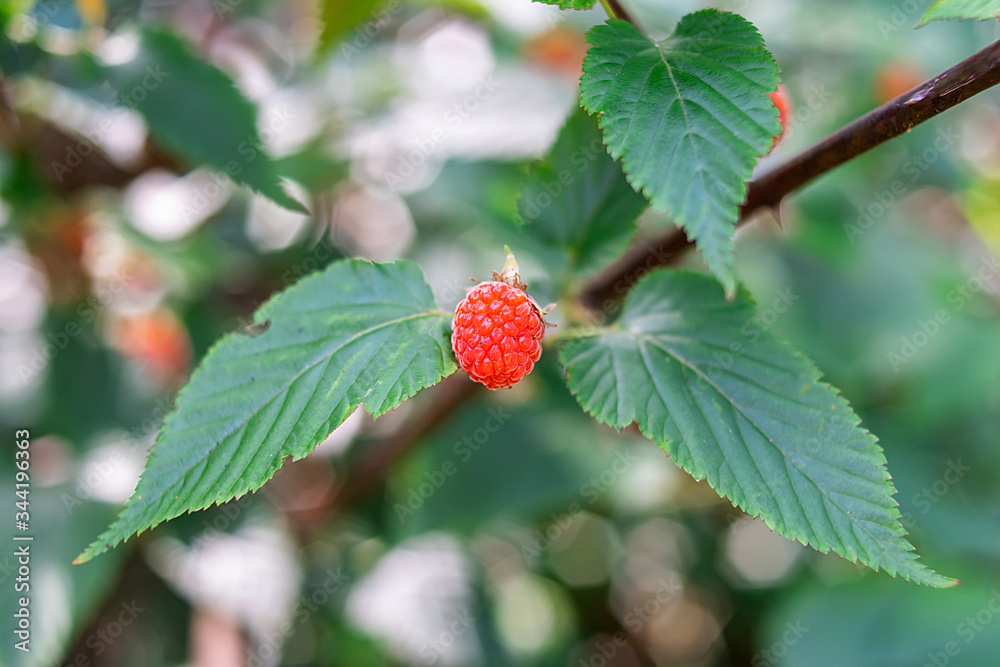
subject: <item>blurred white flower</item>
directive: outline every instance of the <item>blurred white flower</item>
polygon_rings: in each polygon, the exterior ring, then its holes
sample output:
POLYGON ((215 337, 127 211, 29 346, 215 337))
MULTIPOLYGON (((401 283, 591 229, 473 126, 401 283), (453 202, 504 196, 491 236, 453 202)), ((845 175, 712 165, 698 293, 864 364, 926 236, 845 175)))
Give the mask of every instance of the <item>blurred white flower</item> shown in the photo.
POLYGON ((382 639, 399 659, 421 665, 441 664, 456 665, 475 662, 479 652, 473 605, 470 565, 459 543, 455 538, 438 534, 426 534, 405 542, 383 556, 369 573, 353 589, 347 601, 347 613, 351 620, 367 632, 382 639))

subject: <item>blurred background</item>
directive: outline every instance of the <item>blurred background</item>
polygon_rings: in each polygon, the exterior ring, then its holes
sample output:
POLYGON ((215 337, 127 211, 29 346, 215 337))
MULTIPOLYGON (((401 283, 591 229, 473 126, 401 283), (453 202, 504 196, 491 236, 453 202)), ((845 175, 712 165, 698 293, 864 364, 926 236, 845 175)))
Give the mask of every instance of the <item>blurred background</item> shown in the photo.
MULTIPOLYGON (((605 19, 600 10, 573 14, 524 0, 394 0, 382 4, 318 56, 319 8, 314 0, 18 0, 1 3, 0 174, 0 449, 13 453, 16 429, 31 433, 32 652, 14 650, 16 556, 0 547, 0 662, 13 665, 255 667, 285 665, 792 666, 997 665, 1000 652, 1000 204, 1000 95, 990 90, 819 180, 784 202, 782 231, 767 217, 740 231, 737 271, 760 304, 759 320, 809 354, 882 441, 910 537, 929 566, 964 583, 950 590, 925 590, 792 543, 736 510, 674 466, 650 441, 599 426, 580 412, 549 349, 534 373, 510 392, 479 392, 395 457, 387 473, 346 503, 339 492, 367 454, 395 441, 435 399, 427 391, 377 421, 356 413, 307 459, 288 465, 257 494, 169 522, 80 567, 69 562, 104 529, 130 494, 174 394, 215 339, 242 327, 266 297, 340 257, 409 258, 421 263, 443 308, 453 308, 471 282, 498 267, 509 242, 539 303, 551 301, 557 286, 550 259, 518 234, 515 201, 528 164, 544 154, 573 105, 588 27, 605 19), (198 149, 246 122, 256 123, 243 148, 264 174, 279 175, 310 215, 279 207, 212 168, 198 149), (171 125, 171 105, 144 110, 140 103, 162 83, 172 104, 204 108, 204 123, 189 133, 171 125), (130 78, 122 73, 160 53, 176 59, 130 78)), ((759 166, 763 170, 1000 38, 996 23, 943 22, 912 30, 930 0, 718 2, 754 21, 777 60, 795 109, 783 144, 759 166)), ((652 36, 664 37, 682 15, 705 5, 691 0, 631 0, 627 4, 652 36)), ((14 513, 13 455, 0 458, 0 493, 14 513)), ((668 218, 650 211, 640 220, 640 239, 671 227, 668 218)), ((0 535, 11 546, 9 517, 0 535)))

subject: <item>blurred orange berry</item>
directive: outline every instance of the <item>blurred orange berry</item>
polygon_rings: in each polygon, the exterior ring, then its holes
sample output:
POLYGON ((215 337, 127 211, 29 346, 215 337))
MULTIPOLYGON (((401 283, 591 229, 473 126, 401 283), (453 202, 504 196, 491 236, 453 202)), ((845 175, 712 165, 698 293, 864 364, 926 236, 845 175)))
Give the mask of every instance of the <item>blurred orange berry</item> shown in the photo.
POLYGON ((884 104, 900 96, 923 82, 925 77, 918 67, 911 62, 903 61, 891 61, 880 68, 877 74, 875 82, 875 95, 880 104, 884 104))
POLYGON ((525 48, 527 56, 530 60, 574 79, 579 78, 582 72, 582 64, 587 52, 588 46, 584 36, 578 32, 565 26, 557 26, 539 35, 527 43, 525 48))
POLYGON ((768 95, 777 108, 781 127, 781 133, 773 140, 770 152, 778 145, 785 135, 792 120, 792 106, 791 99, 786 88, 783 83, 779 83, 776 91, 769 93, 768 95))
POLYGON ((166 383, 181 379, 186 373, 191 356, 191 346, 187 331, 172 312, 164 309, 160 309, 146 313, 123 317, 113 328, 112 343, 122 355, 145 366, 166 383))

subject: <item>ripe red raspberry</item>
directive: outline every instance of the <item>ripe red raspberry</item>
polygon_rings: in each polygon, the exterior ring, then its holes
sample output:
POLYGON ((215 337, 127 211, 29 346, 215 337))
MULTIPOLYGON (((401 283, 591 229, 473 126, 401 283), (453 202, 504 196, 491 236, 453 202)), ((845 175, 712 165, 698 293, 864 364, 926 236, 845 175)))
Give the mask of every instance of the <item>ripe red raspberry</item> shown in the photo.
POLYGON ((475 287, 458 306, 453 321, 452 346, 460 366, 474 380, 492 389, 505 388, 514 385, 530 372, 541 353, 540 342, 544 335, 545 324, 538 308, 524 291, 525 285, 519 281, 513 256, 509 255, 502 274, 494 273, 494 280, 482 283, 475 287))

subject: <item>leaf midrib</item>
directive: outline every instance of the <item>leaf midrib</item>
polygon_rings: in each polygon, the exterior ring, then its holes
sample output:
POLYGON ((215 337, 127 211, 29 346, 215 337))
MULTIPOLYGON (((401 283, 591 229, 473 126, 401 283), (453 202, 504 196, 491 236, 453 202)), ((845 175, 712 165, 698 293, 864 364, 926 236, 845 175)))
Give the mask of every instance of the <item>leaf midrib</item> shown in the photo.
MULTIPOLYGON (((329 360, 334 354, 362 336, 372 333, 384 327, 395 325, 408 321, 428 317, 439 317, 444 314, 439 310, 433 310, 403 317, 381 323, 358 332, 342 341, 335 347, 316 358, 296 373, 282 386, 252 411, 243 419, 227 431, 208 448, 203 455, 186 468, 165 487, 165 491, 159 495, 160 499, 189 473, 205 461, 221 444, 225 440, 248 422, 282 393, 286 393, 290 386, 306 372, 320 363, 325 359, 329 360)), ((152 507, 152 499, 144 505, 144 510, 152 507)))
MULTIPOLYGON (((705 165, 693 140, 694 135, 692 129, 685 99, 674 76, 673 69, 667 59, 663 49, 667 44, 667 40, 660 44, 656 45, 656 50, 659 56, 660 61, 664 64, 665 68, 678 100, 684 120, 686 132, 684 141, 688 143, 698 165, 696 171, 703 192, 708 190, 704 175, 706 170, 705 165)), ((666 114, 666 108, 663 113, 666 114)))
MULTIPOLYGON (((660 342, 652 335, 632 331, 633 335, 646 340, 666 353, 700 377, 717 391, 719 395, 726 399, 727 403, 740 413, 756 430, 782 454, 782 458, 786 468, 790 465, 796 468, 804 478, 810 482, 824 498, 833 504, 846 516, 852 516, 839 502, 833 498, 809 475, 797 465, 791 461, 788 454, 742 407, 694 364, 675 351, 660 342)), ((852 531, 859 527, 871 540, 880 545, 880 540, 857 522, 851 520, 852 531)), ((824 502, 823 508, 830 520, 831 525, 837 531, 835 523, 829 513, 829 511, 824 502)), ((791 489, 798 495, 792 484, 791 489)), ((843 537, 838 533, 838 537, 843 541, 843 537)))

